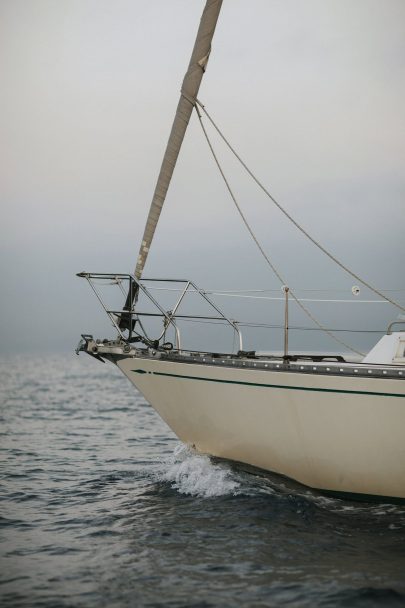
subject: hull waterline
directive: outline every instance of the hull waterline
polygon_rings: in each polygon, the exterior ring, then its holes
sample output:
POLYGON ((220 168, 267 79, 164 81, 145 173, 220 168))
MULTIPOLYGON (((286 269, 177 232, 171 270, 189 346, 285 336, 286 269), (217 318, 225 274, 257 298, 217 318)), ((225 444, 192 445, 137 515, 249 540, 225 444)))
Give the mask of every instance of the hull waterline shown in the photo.
POLYGON ((405 405, 404 382, 398 378, 342 377, 335 375, 268 370, 232 368, 232 366, 204 365, 144 357, 119 357, 115 362, 122 371, 139 390, 180 439, 203 453, 245 463, 286 476, 312 488, 333 492, 380 496, 405 499, 405 443, 403 433, 405 426, 405 405))

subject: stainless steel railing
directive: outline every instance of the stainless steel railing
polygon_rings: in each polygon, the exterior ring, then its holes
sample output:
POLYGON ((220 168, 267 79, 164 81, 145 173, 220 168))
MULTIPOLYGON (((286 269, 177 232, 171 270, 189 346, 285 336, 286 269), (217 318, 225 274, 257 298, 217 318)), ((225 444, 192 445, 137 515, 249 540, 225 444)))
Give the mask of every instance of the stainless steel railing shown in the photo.
POLYGON ((159 343, 165 336, 168 327, 172 326, 175 333, 175 345, 177 350, 181 350, 181 335, 176 320, 180 319, 197 320, 224 321, 230 326, 238 337, 239 345, 239 350, 243 350, 243 337, 237 322, 231 319, 210 299, 208 295, 193 282, 187 279, 177 279, 143 278, 140 282, 133 275, 121 273, 95 273, 81 272, 76 275, 86 279, 119 335, 125 341, 133 341, 134 336, 147 343, 159 343), (159 312, 153 312, 139 311, 134 308, 130 310, 112 309, 107 307, 99 290, 96 285, 97 281, 109 281, 111 285, 117 284, 125 297, 128 292, 135 293, 135 289, 141 291, 159 312), (146 287, 145 283, 173 283, 184 285, 172 310, 166 311, 146 287), (196 293, 216 311, 217 316, 197 315, 184 315, 178 313, 179 308, 188 293, 196 293), (163 329, 157 338, 152 339, 148 336, 142 323, 141 317, 161 317, 163 321, 163 329), (142 332, 134 331, 131 322, 127 336, 120 327, 119 320, 124 315, 128 315, 131 319, 137 321, 142 332), (128 282, 128 291, 126 292, 122 282, 128 282))

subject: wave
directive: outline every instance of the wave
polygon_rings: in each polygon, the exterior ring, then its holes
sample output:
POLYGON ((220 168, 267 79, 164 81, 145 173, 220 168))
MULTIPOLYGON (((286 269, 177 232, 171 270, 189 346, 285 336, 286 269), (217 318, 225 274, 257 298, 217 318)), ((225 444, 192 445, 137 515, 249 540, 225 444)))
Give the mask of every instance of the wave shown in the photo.
POLYGON ((199 454, 189 447, 183 444, 179 444, 175 448, 173 453, 169 459, 162 463, 156 475, 158 481, 171 483, 171 487, 177 490, 182 494, 208 498, 230 495, 235 495, 239 493, 240 484, 235 478, 235 476, 229 467, 223 464, 214 464, 207 455, 199 454))
POLYGON ((405 514, 404 505, 352 501, 344 498, 327 496, 316 490, 313 490, 284 477, 241 464, 219 460, 197 452, 187 445, 181 443, 176 445, 172 454, 158 465, 157 470, 152 475, 157 482, 169 482, 172 488, 182 494, 204 498, 230 496, 249 497, 253 500, 264 499, 283 503, 285 507, 287 502, 290 508, 305 512, 314 507, 325 514, 334 515, 347 520, 361 522, 365 525, 379 525, 388 530, 404 529, 405 523, 405 514))

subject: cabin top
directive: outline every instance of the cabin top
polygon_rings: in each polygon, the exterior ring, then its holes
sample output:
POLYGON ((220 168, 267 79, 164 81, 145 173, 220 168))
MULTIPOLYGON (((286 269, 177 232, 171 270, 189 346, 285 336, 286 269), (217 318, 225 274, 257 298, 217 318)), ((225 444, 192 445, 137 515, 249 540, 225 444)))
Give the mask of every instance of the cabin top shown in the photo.
POLYGON ((362 363, 393 364, 405 365, 405 332, 394 332, 394 333, 383 336, 379 341, 369 352, 363 359, 362 363))

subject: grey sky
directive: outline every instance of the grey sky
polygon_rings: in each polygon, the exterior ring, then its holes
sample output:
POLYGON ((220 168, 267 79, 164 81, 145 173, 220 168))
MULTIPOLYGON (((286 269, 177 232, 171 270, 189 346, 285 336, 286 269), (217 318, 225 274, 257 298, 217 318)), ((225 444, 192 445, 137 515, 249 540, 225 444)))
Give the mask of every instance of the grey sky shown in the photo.
MULTIPOLYGON (((82 331, 102 330, 98 304, 74 273, 81 270, 132 271, 161 159, 204 2, 197 0, 108 1, 104 0, 3 0, 0 5, 1 141, 1 351, 70 349, 82 331)), ((384 289, 403 289, 405 182, 405 3, 401 0, 224 0, 209 64, 199 95, 238 150, 270 190, 311 232, 355 270, 384 289)), ((240 288, 278 287, 243 228, 213 164, 196 119, 192 120, 145 273, 190 276, 205 287, 240 288)), ((291 285, 300 288, 350 289, 354 281, 336 270, 299 235, 243 175, 218 143, 223 161, 243 207, 265 247, 291 285)), ((353 314, 330 307, 320 317, 331 326, 385 325, 397 312, 383 305, 357 312, 353 314)))

